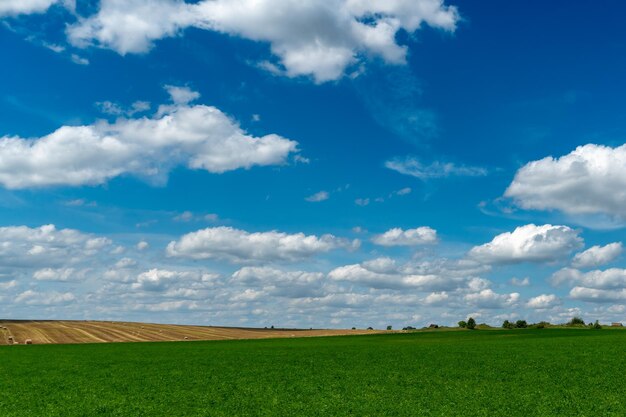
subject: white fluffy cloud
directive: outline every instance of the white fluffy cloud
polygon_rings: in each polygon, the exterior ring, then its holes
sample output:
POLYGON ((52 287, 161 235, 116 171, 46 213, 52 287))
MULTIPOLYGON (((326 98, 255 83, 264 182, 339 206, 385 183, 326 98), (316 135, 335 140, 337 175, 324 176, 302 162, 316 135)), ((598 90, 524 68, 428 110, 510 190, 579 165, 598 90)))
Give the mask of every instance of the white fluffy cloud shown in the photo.
POLYGON ((88 256, 93 256, 112 243, 109 239, 86 234, 72 229, 58 229, 53 225, 46 225, 36 228, 32 228, 25 226, 14 226, 0 227, 0 267, 13 267, 52 266, 77 262, 88 256))
POLYGON ((59 3, 59 0, 0 0, 0 17, 7 16, 13 16, 22 14, 41 13, 46 11, 51 6, 56 3, 59 3))
POLYGON ((422 180, 425 180, 455 176, 467 176, 471 177, 487 175, 487 170, 483 168, 459 165, 453 163, 436 161, 427 166, 416 158, 412 157, 406 157, 404 158, 396 158, 385 162, 385 167, 405 175, 413 176, 422 180))
POLYGON ((358 264, 347 265, 335 268, 328 273, 328 277, 331 281, 355 283, 366 287, 378 289, 401 289, 412 288, 422 291, 450 291, 465 288, 471 290, 484 288, 482 279, 471 276, 476 272, 475 265, 468 264, 464 265, 455 262, 445 261, 438 263, 423 262, 418 264, 407 264, 399 266, 390 258, 379 258, 358 264))
POLYGON ((626 300, 626 289, 612 290, 597 289, 593 288, 579 287, 574 287, 570 292, 570 298, 577 300, 600 303, 619 302, 626 300))
POLYGON ((67 32, 70 42, 79 47, 94 45, 115 50, 121 54, 147 52, 153 45, 155 40, 180 34, 185 28, 192 27, 214 31, 269 44, 272 54, 278 58, 278 62, 265 62, 261 65, 270 70, 290 77, 311 76, 318 82, 334 80, 342 76, 348 67, 354 66, 367 56, 381 57, 387 63, 400 64, 405 62, 408 47, 397 44, 396 34, 401 31, 413 33, 425 25, 451 32, 455 30, 459 15, 455 7, 443 5, 443 0, 390 0, 382 2, 359 0, 202 0, 193 4, 177 0, 102 0, 98 12, 69 26, 67 32))
POLYGON ((583 244, 583 240, 578 236, 579 232, 566 226, 555 226, 547 224, 540 226, 530 224, 516 228, 513 232, 503 233, 495 237, 491 242, 472 248, 469 253, 470 258, 487 263, 547 262, 559 260, 566 256, 574 250, 579 249, 583 244))
POLYGON ((626 269, 616 268, 612 268, 605 270, 595 270, 587 272, 582 272, 576 269, 570 268, 563 268, 552 275, 550 282, 554 285, 566 284, 598 289, 615 289, 626 288, 626 269))
POLYGON ((431 293, 422 300, 423 303, 427 305, 442 305, 446 303, 449 299, 450 298, 446 291, 442 292, 435 292, 431 293))
POLYGON ((37 270, 33 274, 33 279, 40 281, 58 281, 60 282, 85 279, 85 274, 89 272, 88 270, 77 270, 74 268, 45 268, 37 270))
POLYGON ((572 262, 572 266, 576 268, 589 268, 601 266, 611 262, 621 255, 623 247, 621 242, 616 242, 602 246, 594 246, 582 252, 575 255, 572 262))
POLYGON ((576 300, 598 303, 619 302, 626 300, 626 269, 614 268, 584 272, 571 268, 564 268, 554 273, 550 280, 553 285, 564 284, 574 286, 569 293, 571 299, 576 300))
POLYGON ((75 301, 76 299, 74 294, 70 292, 61 293, 56 291, 46 292, 42 292, 31 290, 27 290, 18 295, 15 299, 15 303, 19 304, 47 306, 54 305, 61 305, 70 303, 75 301))
POLYGON ((155 116, 135 119, 119 118, 113 123, 102 121, 87 126, 64 126, 46 136, 32 140, 18 137, 0 137, 0 184, 12 189, 53 186, 78 186, 88 184, 102 184, 115 177, 126 174, 138 176, 157 183, 164 183, 171 169, 179 165, 184 165, 191 169, 200 169, 215 173, 256 166, 284 164, 291 153, 297 151, 297 143, 272 134, 258 138, 248 135, 231 119, 215 107, 200 105, 190 105, 184 101, 195 98, 192 91, 172 93, 175 105, 161 106, 155 116))
POLYGON ((519 293, 499 294, 490 289, 484 289, 479 292, 467 294, 463 299, 471 305, 479 308, 494 309, 510 307, 514 305, 519 301, 520 295, 519 293))
POLYGON ((436 243, 437 241, 437 231, 429 227, 419 227, 417 228, 404 230, 400 228, 393 228, 380 235, 377 235, 372 238, 372 242, 378 245, 385 246, 411 246, 436 243))
POLYGON ((135 290, 152 291, 162 291, 166 289, 171 285, 186 280, 198 279, 199 274, 195 272, 183 271, 175 271, 155 268, 141 273, 137 276, 136 280, 132 283, 131 288, 135 290))
POLYGON ((358 240, 350 242, 328 234, 320 236, 308 235, 301 233, 291 234, 275 231, 250 233, 246 231, 227 227, 216 227, 201 230, 184 235, 177 241, 170 242, 167 247, 167 256, 194 259, 224 259, 236 263, 245 263, 261 261, 296 261, 341 247, 348 248, 358 247, 358 240))
POLYGON ((570 214, 604 214, 626 219, 626 193, 622 192, 626 187, 626 144, 615 148, 599 145, 589 144, 577 148, 569 154, 558 158, 549 157, 528 163, 518 170, 513 181, 505 192, 505 196, 512 198, 521 208, 543 210, 558 210, 570 214))
POLYGON ((548 309, 556 306, 561 304, 560 299, 556 295, 552 294, 544 294, 531 298, 527 303, 527 307, 534 309, 548 309))
POLYGON ((233 284, 241 284, 250 287, 260 288, 268 295, 292 298, 314 297, 323 295, 322 286, 324 279, 324 274, 319 272, 291 271, 286 271, 268 267, 245 267, 233 273, 230 282, 233 284))

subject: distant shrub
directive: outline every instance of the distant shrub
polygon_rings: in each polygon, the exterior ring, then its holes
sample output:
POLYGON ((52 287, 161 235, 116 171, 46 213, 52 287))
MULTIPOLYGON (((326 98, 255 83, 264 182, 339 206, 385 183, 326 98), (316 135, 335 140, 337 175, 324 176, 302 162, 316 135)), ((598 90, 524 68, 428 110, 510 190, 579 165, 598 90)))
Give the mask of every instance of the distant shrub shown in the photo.
POLYGON ((390 325, 388 325, 386 329, 389 331, 392 330, 392 326, 390 325))
POLYGON ((416 328, 412 326, 407 326, 402 329, 403 330, 416 330, 416 328))
POLYGON ((463 320, 462 320, 458 322, 458 327, 462 328, 466 328, 467 326, 467 322, 463 320))
POLYGON ((567 326, 575 326, 577 327, 586 325, 583 319, 579 317, 573 317, 567 324, 567 326))
POLYGON ((352 327, 352 330, 356 330, 356 327, 352 327))
POLYGON ((504 320, 502 327, 506 329, 511 329, 515 328, 515 324, 507 320, 504 320))
POLYGON ((526 320, 517 320, 515 324, 515 327, 518 328, 527 328, 528 326, 526 320))
POLYGON ((368 327, 367 330, 375 330, 371 327, 368 327))
POLYGON ((599 322, 597 319, 593 325, 593 328, 596 329, 602 329, 602 327, 599 322))
POLYGON ((473 317, 470 317, 467 321, 466 328, 471 330, 475 329, 476 325, 476 323, 473 317))
POLYGON ((542 329, 543 329, 549 326, 550 324, 551 323, 544 321, 540 321, 542 322, 536 323, 530 326, 531 328, 542 329))

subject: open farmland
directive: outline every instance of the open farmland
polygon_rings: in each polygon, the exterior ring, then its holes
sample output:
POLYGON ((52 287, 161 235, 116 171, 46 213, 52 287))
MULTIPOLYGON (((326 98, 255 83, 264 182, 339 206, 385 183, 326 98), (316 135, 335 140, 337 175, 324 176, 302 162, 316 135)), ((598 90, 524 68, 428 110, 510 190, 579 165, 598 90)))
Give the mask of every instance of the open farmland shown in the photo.
POLYGON ((156 416, 333 415, 407 416, 412 415, 457 416, 558 416, 626 416, 626 376, 626 331, 618 329, 529 329, 523 330, 423 332, 334 337, 198 342, 9 346, 0 347, 0 416, 77 416, 82 415, 131 416, 156 416))
POLYGON ((89 321, 23 321, 0 321, 0 344, 24 344, 28 339, 34 344, 102 343, 111 342, 131 342, 205 340, 251 339, 266 338, 297 337, 327 336, 374 333, 370 330, 332 330, 266 329, 176 325, 123 322, 89 321))

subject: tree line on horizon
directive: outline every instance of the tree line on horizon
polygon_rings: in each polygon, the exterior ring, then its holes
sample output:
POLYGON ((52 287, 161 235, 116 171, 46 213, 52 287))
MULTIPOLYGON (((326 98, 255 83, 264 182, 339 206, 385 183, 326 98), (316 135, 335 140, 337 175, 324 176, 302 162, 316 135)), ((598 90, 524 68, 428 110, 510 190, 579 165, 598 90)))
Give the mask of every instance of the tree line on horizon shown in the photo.
MULTIPOLYGON (((529 323, 525 320, 522 319, 514 321, 504 320, 500 327, 506 329, 518 329, 529 328, 540 329, 548 327, 560 326, 571 327, 586 327, 596 329, 600 329, 604 326, 597 321, 586 323, 581 317, 574 317, 564 324, 553 324, 547 321, 542 321, 535 323, 529 323)), ((470 317, 466 320, 462 320, 457 323, 458 327, 461 328, 471 330, 482 328, 494 328, 486 323, 477 324, 473 317, 470 317)), ((446 326, 440 326, 436 324, 431 324, 424 329, 430 328, 435 329, 446 326)), ((410 326, 402 327, 402 330, 417 330, 417 328, 410 326)), ((613 323, 612 326, 622 327, 622 323, 613 323)), ((393 330, 392 326, 387 326, 386 330, 393 330)), ((368 329, 373 330, 370 326, 368 329)))

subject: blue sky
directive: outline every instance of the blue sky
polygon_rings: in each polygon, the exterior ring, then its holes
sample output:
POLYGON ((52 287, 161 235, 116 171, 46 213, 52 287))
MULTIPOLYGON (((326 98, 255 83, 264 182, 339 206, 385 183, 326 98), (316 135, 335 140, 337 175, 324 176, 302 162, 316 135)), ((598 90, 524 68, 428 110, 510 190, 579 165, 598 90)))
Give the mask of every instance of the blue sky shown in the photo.
POLYGON ((352 327, 452 324, 471 315, 490 324, 516 318, 562 322, 578 314, 589 320, 620 321, 626 312, 626 271, 621 249, 626 216, 625 104, 626 30, 620 22, 626 6, 614 0, 595 5, 562 1, 545 3, 447 2, 436 0, 366 1, 137 0, 125 1, 1 0, 0 5, 0 47, 5 54, 0 79, 0 315, 12 318, 81 318, 253 326, 352 327))

